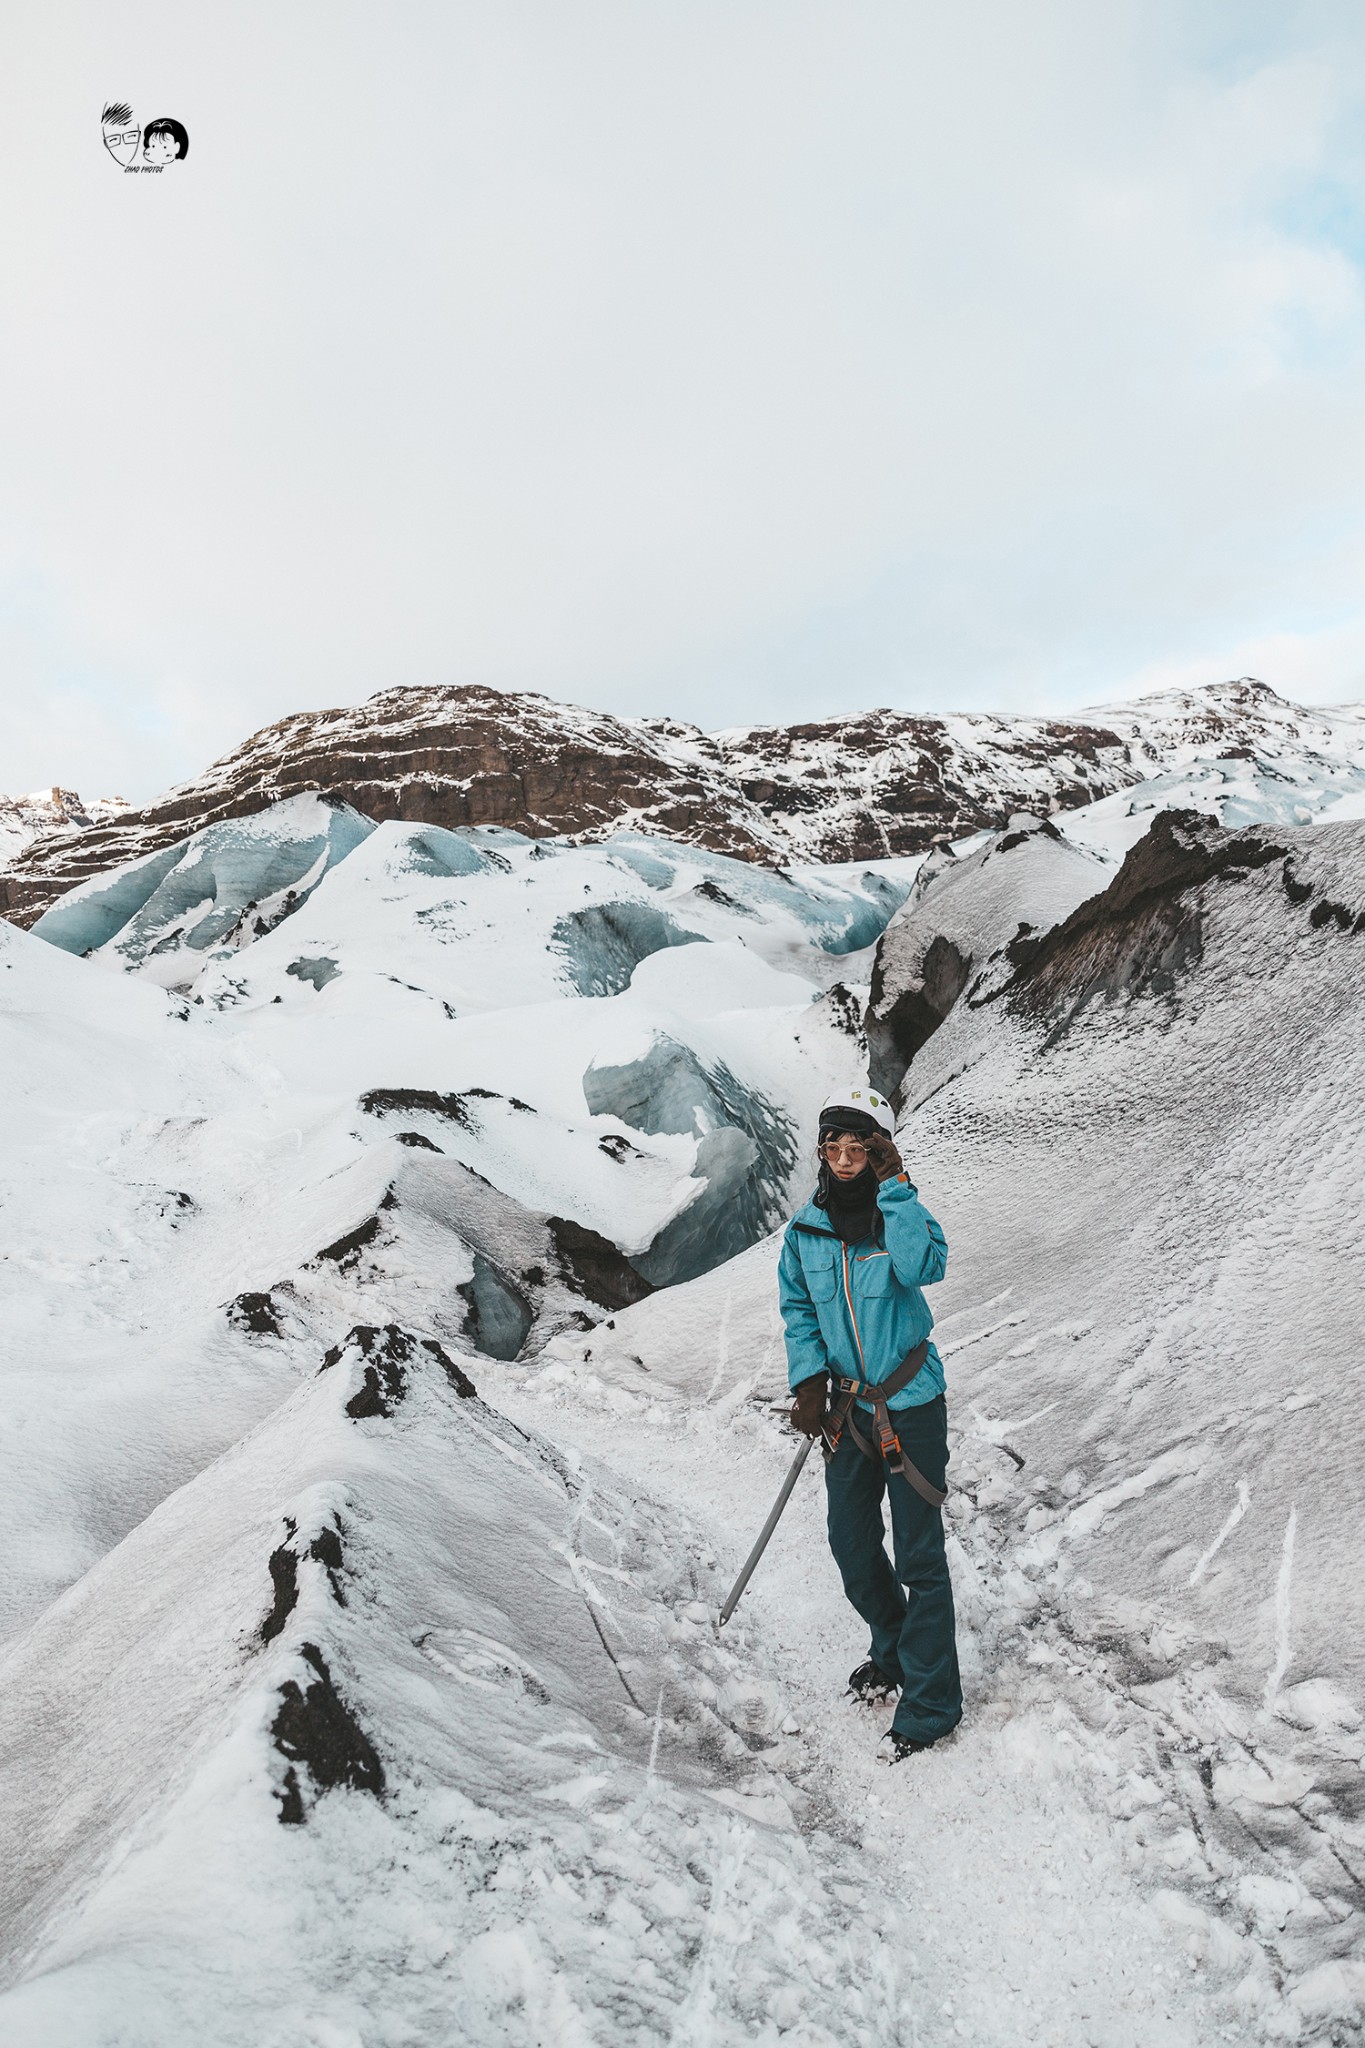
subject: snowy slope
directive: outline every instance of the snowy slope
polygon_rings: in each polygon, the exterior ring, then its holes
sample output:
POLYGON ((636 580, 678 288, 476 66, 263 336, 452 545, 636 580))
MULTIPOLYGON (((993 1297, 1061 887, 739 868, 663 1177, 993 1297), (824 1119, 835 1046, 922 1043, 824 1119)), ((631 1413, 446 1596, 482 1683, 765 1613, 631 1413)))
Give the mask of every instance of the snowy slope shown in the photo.
POLYGON ((1049 930, 1109 879, 1097 857, 1065 838, 1053 823, 1021 814, 1002 832, 956 856, 950 847, 928 857, 915 879, 908 901, 891 921, 877 949, 866 1022, 872 1082, 889 1096, 898 1097, 907 1066, 963 994, 978 1003, 1010 968, 1007 951, 1012 941, 1049 930))
MULTIPOLYGON (((1365 1542, 1359 1319, 1365 1084, 1359 1029, 1365 974, 1365 824, 1227 836, 1194 817, 1153 837, 1114 885, 1044 938, 1003 997, 955 1009, 911 1065, 902 1147, 950 1242, 949 1280, 934 1293, 953 1424, 954 1577, 967 1622, 968 1720, 1023 1717, 1048 1701, 1094 1772, 1093 1791, 1199 1963, 1245 2023, 1276 2038, 1352 2038, 1365 2010, 1365 1831, 1360 1820, 1365 1660, 1358 1620, 1365 1542)), ((750 1400, 778 1401, 784 1382, 772 1242, 671 1296, 651 1298, 588 1336, 558 1338, 531 1386, 540 1404, 685 1399, 730 1409, 733 1377, 750 1400)), ((773 1568, 790 1599, 822 1602, 818 1507, 809 1502, 803 1552, 791 1535, 773 1568)))
MULTIPOLYGON (((833 1797, 826 1749, 805 1735, 802 1674, 780 1670, 765 1629, 746 1619, 717 1644, 710 1622, 725 1576, 693 1515, 501 1416, 433 1345, 393 1329, 355 1331, 270 1419, 158 1510, 14 1646, 2 1668, 3 1794, 20 1849, 0 1874, 7 1955, 0 2024, 13 2048, 269 2044, 377 2039, 484 2044, 836 2042, 1057 2039, 1098 2038, 1128 2048, 1153 2038, 1195 2048, 1199 2007, 1177 1982, 1172 1951, 1083 1806, 1069 1744, 1035 1719, 995 1738, 992 1810, 978 1824, 995 1853, 976 1898, 992 1920, 994 1986, 964 1974, 948 1908, 955 1883, 921 1898, 903 1824, 877 1800, 850 1808, 833 1797), (1042 1869, 1057 1931, 1030 1940, 1027 1888, 1042 1869)), ((947 1769, 938 1802, 967 1819, 947 1769)), ((846 1708, 844 1744, 872 1739, 846 1708)))
POLYGON ((1286 829, 1317 821, 1361 815, 1365 800, 1365 759, 1280 760, 1267 754, 1231 759, 1201 757, 1182 767, 1170 769, 1058 819, 1058 827, 1076 846, 1117 863, 1147 831, 1162 810, 1194 810, 1232 830, 1261 822, 1286 829))
POLYGON ((12 1565, 0 1590, 0 1632, 19 1625, 285 1393, 335 1335, 338 1320, 413 1323, 453 1350, 507 1358, 730 1255, 779 1221, 813 1136, 812 1107, 857 1057, 857 1004, 825 989, 862 958, 825 949, 874 935, 905 885, 812 877, 807 885, 655 842, 580 849, 390 825, 360 832, 351 815, 304 797, 257 820, 211 828, 149 892, 120 876, 53 912, 70 944, 107 929, 111 899, 126 918, 91 962, 0 925, 6 1076, 0 1182, 8 1235, 0 1273, 0 1372, 14 1429, 0 1453, 0 1528, 12 1565), (290 873, 303 903, 276 924, 258 914, 290 873), (228 919, 227 944, 198 948, 199 933, 228 919), (354 849, 327 868, 337 824, 354 849), (168 996, 160 977, 194 992, 168 996))
POLYGON ((0 1037, 5 1085, 0 1094, 0 1209, 5 1227, 0 1272, 0 1364, 6 1420, 0 1505, 6 1571, 0 1589, 0 1635, 38 1611, 157 1503, 288 1392, 293 1378, 277 1359, 238 1339, 216 1305, 233 1293, 232 1223, 246 1199, 242 1173, 204 1172, 201 1139, 210 1119, 221 1120, 227 1161, 240 1161, 252 1181, 262 1123, 244 1103, 243 1075, 229 1054, 187 1027, 168 998, 154 986, 103 977, 41 942, 0 924, 0 1037))
POLYGON ((1173 690, 1084 712, 1085 719, 1102 719, 1124 745, 1136 777, 1148 777, 1198 760, 1249 761, 1290 769, 1300 764, 1325 776, 1362 767, 1365 730, 1361 705, 1303 707, 1292 703, 1258 680, 1245 677, 1189 690, 1173 690))
POLYGON ((1284 829, 1332 816, 1361 815, 1349 809, 1365 799, 1365 723, 1357 706, 1307 709, 1290 704, 1259 684, 1246 679, 1209 690, 1178 692, 1105 708, 1105 715, 1143 779, 1057 818, 1058 827, 1079 846, 1112 860, 1121 860, 1163 809, 1196 810, 1230 829, 1263 822, 1284 829))
POLYGON ((1280 840, 1260 829, 1233 836, 1190 816, 1153 834, 1111 887, 1044 938, 997 1001, 958 1007, 916 1058, 907 1081, 913 1156, 953 1189, 949 1211, 977 1292, 1009 1291, 1006 1329, 968 1362, 984 1402, 1015 1417, 1054 1404, 1048 1469, 1077 1474, 1089 1509, 1052 1501, 1037 1552, 1119 1594, 1161 1591, 1184 1628, 1218 1633, 1248 1698, 1321 1671, 1365 1699, 1365 1650, 1351 1628, 1363 1483, 1351 1452, 1360 1397, 1355 1311, 1365 1198, 1354 1161, 1365 1119, 1359 1016, 1365 988, 1365 825, 1310 827, 1280 840), (1285 1617, 1294 1665, 1278 1670, 1276 1588, 1289 1516, 1300 1489, 1308 1550, 1285 1617), (1190 1576, 1244 1476, 1256 1506, 1218 1561, 1190 1576), (1131 1488, 1109 1500, 1105 1490, 1131 1470, 1131 1488))
POLYGON ((1365 2011, 1359 1529, 1357 1322, 1365 821, 1228 835, 1198 819, 1160 823, 1119 871, 1034 824, 935 861, 881 944, 883 987, 908 991, 950 929, 973 978, 906 1071, 906 1155, 953 1248, 936 1298, 954 1430, 952 1546, 970 1710, 962 1732, 909 1776, 871 1771, 880 1722, 839 1699, 864 1642, 837 1588, 812 1468, 736 1621, 718 1638, 713 1613, 789 1460, 770 1232, 809 1184, 815 1106, 864 1059, 858 1017, 876 936, 914 881, 915 863, 776 873, 633 833, 591 846, 356 817, 307 796, 204 832, 156 877, 88 884, 54 926, 63 946, 0 927, 0 1207, 2 1635, 0 1800, 19 1844, 0 1875, 0 2039, 47 2044, 417 2041, 526 2042, 1115 2043, 1347 2039, 1365 2011))
POLYGON ((938 1189, 960 1281, 952 1305, 983 1304, 955 1327, 951 1364, 961 1417, 1029 1455, 1028 1468, 977 1461, 1001 1564, 1041 1623, 1040 1648, 1073 1665, 1104 1649, 1171 1756, 1166 1798, 1142 1824, 1158 1853, 1193 1886, 1203 1905, 1266 1937, 1293 2000, 1354 2011, 1361 1996, 1365 1847, 1358 1816, 1365 1672, 1357 1614, 1365 1529, 1359 1327, 1365 1080, 1359 1024, 1365 985, 1365 826, 1346 824, 1229 837, 1193 818, 1155 831, 1113 886, 1046 937, 1000 1003, 958 1007, 917 1058, 908 1079, 912 1157, 938 1189))
MULTIPOLYGON (((699 1631, 673 1617, 714 1586, 696 1537, 663 1534, 649 1512, 487 1408, 441 1349, 393 1328, 357 1331, 265 1422, 149 1518, 15 1647, 4 1667, 5 1753, 25 1763, 4 1785, 19 1847, 0 1879, 11 1970, 27 1981, 2 2007, 8 2043, 102 2043, 115 2013, 132 2006, 138 2043, 291 2041, 387 2022, 409 2039, 438 2039, 457 1999, 463 2039, 554 2038, 585 2038, 583 2000, 614 2007, 614 2038, 658 2037, 682 1988, 709 1902, 695 1865, 723 1866, 735 1811, 790 1829, 803 1798, 697 1696, 699 1631), (514 1903, 528 1892, 544 1904, 523 1931, 514 1903), (381 1870, 403 1873, 371 1897, 381 1870)), ((785 1949, 798 1920, 815 1918, 836 1955, 853 1921, 809 1884, 800 1843, 773 1832, 757 1882, 745 2005, 759 2012, 793 1975, 785 1949), (785 1892, 784 1917, 765 1925, 762 1900, 785 1892)), ((809 1968, 797 1980, 817 2011, 832 1999, 809 1968)))

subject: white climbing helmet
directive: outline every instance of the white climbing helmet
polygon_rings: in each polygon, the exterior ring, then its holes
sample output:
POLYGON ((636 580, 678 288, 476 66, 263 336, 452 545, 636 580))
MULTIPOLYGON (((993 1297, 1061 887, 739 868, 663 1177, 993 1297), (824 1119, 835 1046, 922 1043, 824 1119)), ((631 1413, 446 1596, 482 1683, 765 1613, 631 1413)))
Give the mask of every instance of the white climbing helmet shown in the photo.
POLYGON ((879 1094, 864 1086, 833 1092, 821 1107, 821 1123, 833 1112, 843 1109, 856 1110, 871 1118, 893 1139, 895 1134, 895 1119, 889 1103, 879 1094))

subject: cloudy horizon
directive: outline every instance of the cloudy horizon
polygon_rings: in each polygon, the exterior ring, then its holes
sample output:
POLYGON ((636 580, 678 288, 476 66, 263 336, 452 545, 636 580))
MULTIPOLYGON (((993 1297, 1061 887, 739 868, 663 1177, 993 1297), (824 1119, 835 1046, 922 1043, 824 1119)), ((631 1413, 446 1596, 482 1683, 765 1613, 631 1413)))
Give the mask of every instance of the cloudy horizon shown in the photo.
POLYGON ((963 5, 777 0, 464 4, 242 6, 216 21, 143 0, 117 12, 59 0, 0 31, 12 86, 1 246, 9 290, 0 536, 0 791, 63 785, 145 801, 275 719, 404 684, 477 683, 713 727, 896 708, 1055 713, 1247 673, 1306 703, 1365 697, 1364 21, 1343 5, 963 5), (186 126, 190 151, 156 177, 129 177, 102 147, 99 111, 111 98, 186 126))

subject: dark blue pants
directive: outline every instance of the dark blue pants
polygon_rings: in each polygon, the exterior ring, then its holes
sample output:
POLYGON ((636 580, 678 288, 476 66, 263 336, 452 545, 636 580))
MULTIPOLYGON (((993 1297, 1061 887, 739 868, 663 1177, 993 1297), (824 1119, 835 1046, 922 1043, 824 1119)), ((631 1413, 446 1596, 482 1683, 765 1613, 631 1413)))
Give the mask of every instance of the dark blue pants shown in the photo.
MULTIPOLYGON (((868 1460, 845 1429, 834 1457, 826 1463, 829 1542, 849 1601, 871 1629, 871 1656, 880 1668, 901 1683, 901 1694, 892 1725, 897 1732, 926 1743, 948 1733, 962 1718, 962 1696, 956 1648, 954 1608, 940 1511, 923 1500, 901 1475, 887 1475, 882 1460, 868 1460), (882 1496, 889 1496, 895 1571, 886 1554, 882 1496)), ((941 1396, 920 1406, 890 1411, 904 1450, 927 1480, 943 1489, 948 1459, 945 1401, 941 1396)), ((863 1436, 876 1443, 871 1412, 860 1408, 857 1419, 863 1436)))

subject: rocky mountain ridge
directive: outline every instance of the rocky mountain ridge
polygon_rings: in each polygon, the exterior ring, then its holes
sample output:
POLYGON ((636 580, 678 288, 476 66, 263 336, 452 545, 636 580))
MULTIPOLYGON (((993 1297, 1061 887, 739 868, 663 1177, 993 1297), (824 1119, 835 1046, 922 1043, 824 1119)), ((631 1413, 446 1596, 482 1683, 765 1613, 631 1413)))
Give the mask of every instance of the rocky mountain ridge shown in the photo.
POLYGON ((196 778, 147 805, 73 830, 74 820, 33 840, 0 873, 0 913, 25 926, 75 883, 173 844, 206 827, 312 790, 342 800, 370 819, 462 826, 500 825, 529 834, 592 840, 624 827, 662 835, 777 868, 793 860, 841 863, 906 854, 1004 824, 1015 810, 1043 813, 1085 806, 1192 760, 1242 762, 1365 785, 1365 711, 1298 708, 1251 678, 1088 712, 1074 721, 967 713, 932 718, 888 709, 793 726, 746 726, 711 733, 664 718, 626 720, 527 693, 502 693, 476 686, 389 689, 352 708, 298 714, 261 730, 196 778))
POLYGON ((87 804, 76 792, 59 786, 14 797, 0 796, 0 870, 34 840, 54 834, 82 831, 115 821, 132 807, 122 798, 100 798, 87 804))

